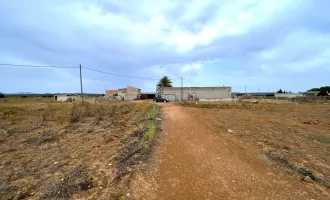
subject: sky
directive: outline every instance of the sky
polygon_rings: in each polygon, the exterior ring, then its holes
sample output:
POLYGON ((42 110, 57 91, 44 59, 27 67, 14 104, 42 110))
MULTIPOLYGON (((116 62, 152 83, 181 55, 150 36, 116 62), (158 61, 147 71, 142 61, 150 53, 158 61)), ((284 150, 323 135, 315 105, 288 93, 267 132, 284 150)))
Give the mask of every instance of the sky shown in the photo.
MULTIPOLYGON (((271 92, 280 89, 295 92, 302 91, 321 86, 330 85, 330 11, 330 0, 192 0, 188 1, 176 0, 69 0, 27 0, 23 1, 0 1, 0 64, 32 65, 70 67, 82 67, 111 73, 144 78, 140 79, 128 78, 82 69, 84 92, 103 93, 107 89, 117 89, 129 85, 140 88, 145 92, 154 92, 158 79, 166 75, 172 80, 174 86, 180 86, 180 77, 183 77, 183 86, 232 86, 232 92, 244 92, 246 86, 248 92, 271 92)), ((23 92, 48 93, 59 92, 80 92, 79 68, 34 68, 0 65, 0 92, 8 93, 23 92)))

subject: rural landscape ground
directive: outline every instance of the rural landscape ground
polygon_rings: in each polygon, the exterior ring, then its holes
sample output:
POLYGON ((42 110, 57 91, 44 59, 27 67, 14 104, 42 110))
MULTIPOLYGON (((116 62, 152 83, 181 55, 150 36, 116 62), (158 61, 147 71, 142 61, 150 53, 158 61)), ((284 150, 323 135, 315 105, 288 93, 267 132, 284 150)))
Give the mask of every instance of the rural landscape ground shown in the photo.
POLYGON ((36 101, 26 99, 20 100, 14 99, 7 102, 1 102, 0 110, 0 199, 119 199, 124 195, 129 185, 130 177, 135 170, 143 168, 154 136, 158 126, 155 118, 159 110, 158 106, 147 103, 123 103, 103 105, 94 105, 87 103, 45 103, 43 99, 36 101))
POLYGON ((270 102, 255 104, 246 102, 228 103, 171 103, 154 104, 147 102, 130 102, 101 104, 75 103, 56 103, 42 99, 23 99, 18 98, 0 102, 0 199, 223 199, 330 199, 330 108, 328 104, 297 104, 290 102, 270 102), (156 120, 157 116, 163 120, 156 120))

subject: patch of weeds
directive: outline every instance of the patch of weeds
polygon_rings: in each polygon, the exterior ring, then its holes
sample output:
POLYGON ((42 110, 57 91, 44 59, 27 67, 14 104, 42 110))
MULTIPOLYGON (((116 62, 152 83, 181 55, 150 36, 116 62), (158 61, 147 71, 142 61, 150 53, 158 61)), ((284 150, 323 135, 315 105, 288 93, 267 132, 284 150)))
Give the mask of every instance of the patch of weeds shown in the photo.
POLYGON ((145 122, 141 122, 139 125, 139 129, 143 131, 144 130, 147 128, 147 123, 145 122))
POLYGON ((41 143, 52 142, 56 140, 56 138, 53 134, 44 132, 36 135, 34 135, 30 137, 26 140, 25 139, 25 143, 29 144, 30 145, 34 145, 32 146, 43 144, 41 143))
POLYGON ((24 111, 24 108, 20 107, 10 106, 0 106, 0 113, 4 116, 8 117, 17 115, 23 111, 24 111))
POLYGON ((121 200, 126 200, 126 197, 124 196, 122 196, 118 199, 121 200))
POLYGON ((150 122, 149 121, 148 130, 144 135, 143 142, 143 147, 144 149, 148 149, 150 145, 150 144, 153 140, 156 132, 156 122, 154 121, 150 122))
POLYGON ((16 200, 24 199, 32 195, 31 188, 32 187, 26 186, 25 186, 21 188, 20 189, 13 199, 16 200))
POLYGON ((100 105, 96 105, 95 107, 94 105, 93 114, 95 115, 94 124, 97 124, 105 118, 109 109, 108 109, 109 107, 108 106, 100 105))
POLYGON ((160 107, 158 105, 154 105, 147 113, 146 119, 147 118, 149 120, 154 120, 157 116, 160 110, 160 107))
POLYGON ((315 140, 322 143, 330 143, 330 135, 325 135, 317 134, 319 135, 315 134, 313 135, 304 135, 305 138, 311 140, 315 140))
POLYGON ((77 122, 83 117, 87 116, 91 116, 92 114, 92 106, 87 102, 79 102, 81 103, 77 103, 73 104, 73 105, 70 111, 68 118, 68 122, 73 123, 77 122))
POLYGON ((86 171, 86 168, 83 166, 78 166, 73 169, 67 174, 66 175, 64 179, 60 180, 57 181, 48 185, 44 188, 43 192, 45 193, 41 194, 41 199, 54 199, 67 198, 72 194, 79 193, 77 192, 85 191, 89 189, 93 186, 92 179, 86 171))

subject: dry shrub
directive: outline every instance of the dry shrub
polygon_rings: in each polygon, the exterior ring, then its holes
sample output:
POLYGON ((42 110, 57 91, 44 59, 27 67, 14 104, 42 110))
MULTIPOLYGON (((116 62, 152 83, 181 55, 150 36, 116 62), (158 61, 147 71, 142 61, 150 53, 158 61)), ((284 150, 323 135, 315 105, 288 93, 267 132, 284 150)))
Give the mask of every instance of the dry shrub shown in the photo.
POLYGON ((79 102, 81 103, 77 103, 73 104, 73 105, 70 111, 68 118, 68 122, 72 123, 77 122, 83 117, 87 116, 91 116, 92 114, 92 106, 87 102, 79 102))
POLYGON ((66 175, 64 179, 51 183, 44 188, 43 192, 45 193, 41 194, 41 199, 64 199, 68 198, 71 194, 73 194, 90 189, 92 186, 92 179, 86 171, 86 168, 83 166, 78 166, 73 169, 67 174, 66 175))
POLYGON ((1 114, 6 117, 14 116, 19 114, 24 111, 24 108, 20 107, 10 106, 0 106, 0 114, 1 114))
POLYGON ((56 138, 54 134, 47 132, 43 132, 41 133, 40 133, 36 135, 34 135, 30 137, 26 140, 25 139, 25 143, 32 145, 39 145, 43 143, 50 142, 52 142, 56 140, 56 138))

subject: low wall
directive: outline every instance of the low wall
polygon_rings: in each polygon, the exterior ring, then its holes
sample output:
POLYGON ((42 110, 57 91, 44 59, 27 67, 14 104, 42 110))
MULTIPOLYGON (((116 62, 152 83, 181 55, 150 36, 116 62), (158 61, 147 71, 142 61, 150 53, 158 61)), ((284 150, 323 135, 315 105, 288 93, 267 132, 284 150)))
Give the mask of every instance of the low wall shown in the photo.
POLYGON ((222 99, 199 99, 199 101, 208 102, 234 102, 238 101, 238 99, 230 98, 226 98, 222 99))
POLYGON ((303 97, 304 95, 300 93, 275 93, 275 98, 287 98, 291 99, 297 97, 303 97))
POLYGON ((294 101, 300 103, 329 103, 330 101, 330 96, 314 96, 310 97, 298 97, 294 98, 294 101))

